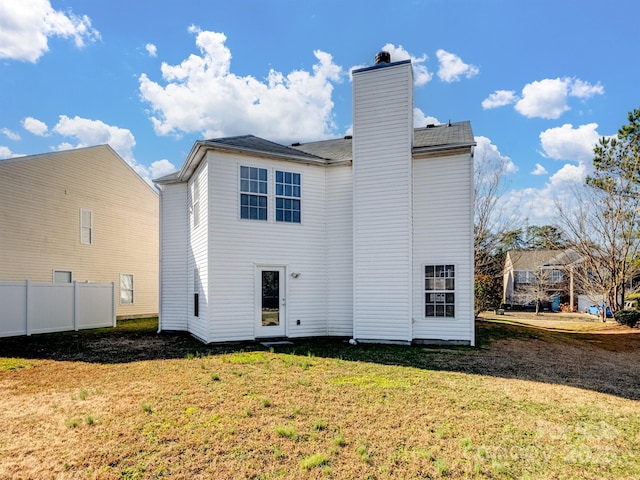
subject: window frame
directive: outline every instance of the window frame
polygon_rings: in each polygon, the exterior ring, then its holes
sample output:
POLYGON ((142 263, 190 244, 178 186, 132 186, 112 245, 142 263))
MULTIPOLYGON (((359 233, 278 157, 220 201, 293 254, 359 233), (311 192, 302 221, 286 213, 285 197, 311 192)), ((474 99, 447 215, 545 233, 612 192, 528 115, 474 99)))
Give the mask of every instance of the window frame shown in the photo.
POLYGON ((71 270, 54 269, 52 272, 52 283, 65 283, 65 284, 69 283, 73 283, 73 274, 71 270), (56 281, 56 274, 60 274, 63 273, 68 274, 69 281, 63 281, 65 282, 60 281, 56 281))
POLYGON ((423 314, 425 319, 456 319, 457 288, 456 290, 456 264, 450 263, 430 263, 423 265, 424 285, 424 307, 423 314), (438 268, 446 275, 442 276, 438 275, 438 268), (430 308, 433 313, 429 314, 430 308))
POLYGON ((301 183, 302 177, 301 173, 275 169, 274 179, 275 187, 275 221, 278 223, 302 223, 301 214, 302 209, 301 204, 301 183))
POLYGON ((80 243, 84 245, 92 245, 94 240, 93 223, 93 213, 91 209, 80 208, 80 243), (85 213, 88 213, 89 225, 85 225, 85 213), (85 232, 88 232, 88 242, 85 238, 85 232))
POLYGON ((514 270, 514 282, 516 285, 520 285, 527 284, 525 285, 533 284, 537 283, 537 278, 534 272, 530 270, 514 270))
POLYGON ((554 284, 560 283, 564 282, 564 275, 562 270, 558 269, 550 269, 549 276, 549 283, 554 284))
POLYGON ((241 220, 269 221, 269 168, 257 167, 249 165, 239 165, 238 179, 239 179, 238 189, 239 209, 238 213, 241 220), (252 172, 256 171, 256 178, 252 178, 252 172), (248 177, 242 175, 246 170, 248 177), (244 204, 244 199, 248 200, 248 204, 244 204), (264 172, 264 180, 262 177, 261 172, 264 172), (251 213, 256 212, 255 218, 251 213), (245 211, 247 212, 245 217, 245 211))
POLYGON ((120 273, 119 296, 119 301, 120 305, 135 305, 135 283, 133 274, 125 273, 120 273), (123 277, 130 277, 131 281, 131 288, 123 288, 123 277), (131 291, 130 297, 131 301, 123 301, 123 292, 128 292, 131 291))

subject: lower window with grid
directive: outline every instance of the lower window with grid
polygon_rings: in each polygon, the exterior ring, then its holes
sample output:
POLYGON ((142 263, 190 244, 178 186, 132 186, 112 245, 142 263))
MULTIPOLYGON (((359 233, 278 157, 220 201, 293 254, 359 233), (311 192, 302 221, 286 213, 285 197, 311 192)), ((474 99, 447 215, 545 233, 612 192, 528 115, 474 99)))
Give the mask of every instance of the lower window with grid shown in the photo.
POLYGON ((425 268, 425 317, 455 317, 455 265, 427 265, 425 268))

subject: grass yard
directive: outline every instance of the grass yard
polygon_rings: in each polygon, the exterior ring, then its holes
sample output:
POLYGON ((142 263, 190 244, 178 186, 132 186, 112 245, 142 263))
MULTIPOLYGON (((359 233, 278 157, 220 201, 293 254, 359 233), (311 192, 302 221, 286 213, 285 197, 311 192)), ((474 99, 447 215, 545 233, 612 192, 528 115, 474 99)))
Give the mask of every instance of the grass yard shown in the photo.
POLYGON ((585 316, 550 314, 540 317, 510 314, 502 316, 487 315, 477 323, 479 348, 453 348, 352 345, 338 340, 317 340, 269 349, 256 344, 208 347, 183 334, 157 334, 155 320, 122 321, 118 328, 0 340, 0 478, 49 479, 146 479, 150 478, 219 479, 281 479, 548 478, 640 478, 640 331, 616 325, 585 320, 585 316))

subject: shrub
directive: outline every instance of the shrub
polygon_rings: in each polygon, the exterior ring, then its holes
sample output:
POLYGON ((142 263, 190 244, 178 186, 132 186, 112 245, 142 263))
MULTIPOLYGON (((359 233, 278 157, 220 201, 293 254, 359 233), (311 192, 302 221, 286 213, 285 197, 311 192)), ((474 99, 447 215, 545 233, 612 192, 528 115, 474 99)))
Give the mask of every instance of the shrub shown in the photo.
POLYGON ((626 325, 630 327, 635 327, 640 320, 640 311, 636 310, 619 310, 614 313, 614 317, 617 322, 623 325, 626 325))

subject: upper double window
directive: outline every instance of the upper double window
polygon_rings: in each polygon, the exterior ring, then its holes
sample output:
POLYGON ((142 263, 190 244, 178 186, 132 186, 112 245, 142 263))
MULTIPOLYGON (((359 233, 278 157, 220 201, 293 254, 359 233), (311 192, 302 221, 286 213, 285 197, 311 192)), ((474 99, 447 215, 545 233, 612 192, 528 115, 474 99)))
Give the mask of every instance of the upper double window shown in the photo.
MULTIPOLYGON (((301 223, 301 173, 290 172, 275 170, 275 179, 272 175, 270 183, 268 170, 263 168, 240 166, 240 218, 265 221, 269 220, 268 204, 273 208, 274 203, 270 203, 269 198, 270 191, 275 185, 275 222, 301 223)), ((270 202, 274 202, 273 196, 270 202)))
POLYGON ((257 168, 254 167, 240 166, 240 215, 242 219, 267 220, 267 206, 268 182, 267 169, 257 168))
POLYGON ((301 195, 300 174, 290 172, 276 171, 276 221, 283 222, 300 223, 300 199, 301 195))

